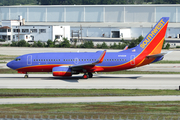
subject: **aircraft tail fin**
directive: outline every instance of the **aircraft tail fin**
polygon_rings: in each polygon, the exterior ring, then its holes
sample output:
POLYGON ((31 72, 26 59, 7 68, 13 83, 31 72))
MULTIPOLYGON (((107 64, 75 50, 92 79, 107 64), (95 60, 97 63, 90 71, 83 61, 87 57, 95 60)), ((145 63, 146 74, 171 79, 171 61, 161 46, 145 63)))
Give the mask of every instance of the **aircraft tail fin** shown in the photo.
POLYGON ((137 47, 136 45, 136 50, 138 50, 140 52, 144 52, 148 55, 158 54, 162 52, 161 51, 163 44, 165 36, 166 30, 168 25, 169 19, 169 17, 162 17, 153 28, 141 42, 137 47))

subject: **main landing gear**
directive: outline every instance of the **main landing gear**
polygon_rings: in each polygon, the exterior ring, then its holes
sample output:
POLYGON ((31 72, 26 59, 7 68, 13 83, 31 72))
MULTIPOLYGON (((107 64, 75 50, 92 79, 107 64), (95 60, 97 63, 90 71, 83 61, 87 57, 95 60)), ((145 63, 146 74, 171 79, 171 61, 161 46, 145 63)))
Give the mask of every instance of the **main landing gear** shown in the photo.
POLYGON ((88 73, 84 73, 83 78, 84 79, 92 78, 93 76, 93 74, 91 73, 86 74, 88 73))

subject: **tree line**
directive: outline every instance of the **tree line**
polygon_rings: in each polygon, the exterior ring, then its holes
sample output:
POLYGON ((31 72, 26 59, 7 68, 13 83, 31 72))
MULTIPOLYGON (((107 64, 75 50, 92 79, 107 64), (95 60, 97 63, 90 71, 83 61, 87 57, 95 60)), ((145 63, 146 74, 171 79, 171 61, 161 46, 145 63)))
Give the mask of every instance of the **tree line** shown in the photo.
POLYGON ((0 0, 0 6, 18 5, 102 5, 117 4, 115 5, 120 4, 180 4, 180 0, 0 0))
POLYGON ((38 3, 38 1, 36 0, 0 0, 0 6, 4 6, 17 5, 37 5, 38 3))
POLYGON ((37 1, 43 5, 99 5, 114 4, 179 4, 180 2, 180 0, 39 0, 37 1))
MULTIPOLYGON (((18 41, 14 41, 10 44, 4 44, 0 46, 4 46, 21 47, 54 47, 59 48, 57 47, 70 48, 91 48, 108 49, 124 49, 128 44, 128 48, 132 48, 138 45, 144 38, 141 36, 140 36, 136 39, 134 39, 130 41, 125 41, 127 40, 122 39, 120 42, 108 45, 104 41, 102 44, 98 43, 99 44, 94 45, 93 41, 85 41, 79 45, 77 45, 77 40, 74 40, 74 41, 70 43, 70 41, 65 38, 64 37, 62 42, 60 42, 49 40, 46 42, 41 42, 40 40, 36 42, 35 40, 33 44, 30 44, 24 40, 20 40, 18 43, 18 41)), ((163 48, 168 49, 170 48, 170 44, 168 42, 165 46, 165 42, 164 40, 163 48)))

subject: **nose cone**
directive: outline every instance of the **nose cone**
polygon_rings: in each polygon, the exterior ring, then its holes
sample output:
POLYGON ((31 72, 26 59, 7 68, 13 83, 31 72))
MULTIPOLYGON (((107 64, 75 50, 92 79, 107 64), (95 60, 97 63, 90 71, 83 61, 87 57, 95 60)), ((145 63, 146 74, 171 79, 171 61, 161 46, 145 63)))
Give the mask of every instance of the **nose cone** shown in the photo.
POLYGON ((12 61, 7 63, 7 67, 12 68, 13 67, 12 63, 13 65, 12 61))

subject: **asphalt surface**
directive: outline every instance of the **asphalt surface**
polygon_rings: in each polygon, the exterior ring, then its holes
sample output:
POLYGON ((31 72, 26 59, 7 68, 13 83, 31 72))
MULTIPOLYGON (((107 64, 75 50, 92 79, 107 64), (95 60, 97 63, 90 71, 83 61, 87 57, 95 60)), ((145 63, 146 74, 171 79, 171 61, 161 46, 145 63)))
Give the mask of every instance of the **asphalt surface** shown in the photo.
POLYGON ((4 98, 0 99, 0 104, 25 104, 42 103, 82 103, 99 102, 111 102, 128 101, 178 101, 180 100, 180 96, 123 96, 121 97, 62 97, 46 98, 4 98))
POLYGON ((50 88, 77 89, 128 89, 179 89, 180 83, 180 75, 174 74, 166 74, 168 75, 160 74, 119 74, 121 75, 113 74, 95 74, 93 78, 86 79, 82 79, 82 74, 73 76, 74 77, 65 77, 67 78, 61 77, 54 77, 50 74, 31 74, 30 73, 29 78, 24 78, 24 74, 0 74, 0 88, 50 88))

